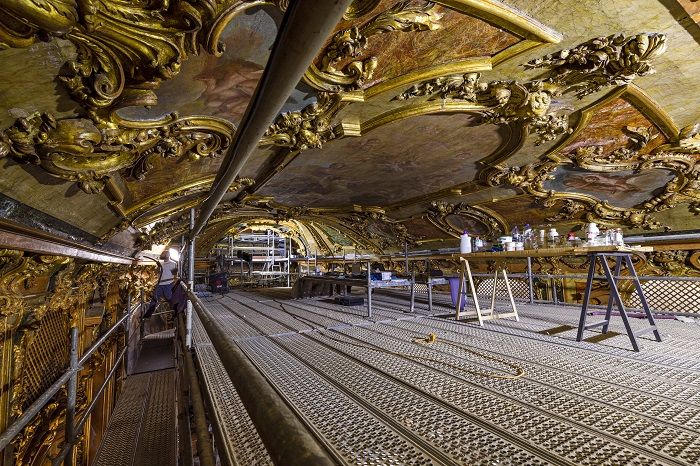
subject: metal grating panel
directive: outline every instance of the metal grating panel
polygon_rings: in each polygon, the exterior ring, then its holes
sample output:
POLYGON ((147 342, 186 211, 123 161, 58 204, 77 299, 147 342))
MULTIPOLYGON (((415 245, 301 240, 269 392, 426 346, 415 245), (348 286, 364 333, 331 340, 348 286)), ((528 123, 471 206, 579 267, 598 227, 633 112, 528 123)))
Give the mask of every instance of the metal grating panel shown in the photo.
POLYGON ((196 356, 206 388, 205 392, 217 424, 223 432, 224 444, 217 446, 220 454, 225 453, 234 465, 257 466, 272 465, 272 461, 260 438, 233 385, 209 339, 196 313, 193 316, 193 340, 196 350, 196 356))
MULTIPOLYGON (((700 315, 700 282, 696 281, 689 281, 685 282, 666 280, 651 280, 643 283, 642 288, 650 308, 655 310, 676 313, 694 313, 700 315)), ((642 307, 641 302, 636 292, 633 292, 626 304, 637 309, 642 307)))
MULTIPOLYGON (((509 281, 513 295, 516 299, 528 299, 529 295, 528 284, 526 280, 515 278, 509 278, 509 281)), ((480 281, 476 287, 478 296, 491 296, 494 284, 494 278, 487 278, 480 281)), ((501 276, 499 274, 499 279, 496 288, 496 298, 508 298, 507 290, 501 276)))
POLYGON ((175 370, 165 370, 130 376, 125 382, 123 392, 119 398, 94 463, 95 466, 175 466, 177 462, 177 443, 175 393, 176 391, 175 370))
MULTIPOLYGON (((641 337, 645 347, 640 354, 628 351, 628 341, 615 336, 603 344, 577 343, 568 332, 546 336, 537 331, 578 321, 577 307, 519 304, 521 322, 505 319, 487 322, 483 328, 427 315, 427 304, 419 298, 415 313, 408 313, 407 292, 376 293, 376 312, 372 319, 364 318, 364 309, 340 306, 323 299, 287 300, 256 299, 253 293, 216 298, 216 317, 293 408, 344 464, 659 464, 700 464, 700 348, 697 344, 700 327, 667 321, 659 322, 666 339, 660 344, 641 337), (414 337, 436 332, 439 343, 429 347, 415 344, 414 337), (526 376, 510 380, 493 378, 493 374, 514 373, 514 366, 524 369, 526 376)), ((614 319, 611 331, 620 328, 621 322, 614 319)), ((632 320, 634 329, 643 324, 632 320)))

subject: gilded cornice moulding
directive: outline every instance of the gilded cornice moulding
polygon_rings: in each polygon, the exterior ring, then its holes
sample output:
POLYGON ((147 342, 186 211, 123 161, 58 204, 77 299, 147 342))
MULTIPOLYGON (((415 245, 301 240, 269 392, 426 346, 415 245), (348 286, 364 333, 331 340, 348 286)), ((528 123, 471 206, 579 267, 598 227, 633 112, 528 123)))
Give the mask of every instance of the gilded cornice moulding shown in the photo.
POLYGON ((610 86, 628 85, 634 78, 654 73, 650 61, 664 52, 666 48, 666 35, 659 33, 643 33, 630 37, 619 34, 593 39, 571 49, 566 49, 526 63, 525 68, 550 68, 543 79, 520 83, 516 81, 495 81, 480 83, 480 73, 468 73, 462 76, 447 76, 421 82, 398 95, 393 99, 404 100, 427 96, 431 99, 456 100, 467 102, 482 107, 483 123, 501 124, 518 121, 537 135, 536 145, 553 140, 561 135, 571 133, 568 113, 561 113, 551 107, 555 98, 571 93, 580 98, 610 86))

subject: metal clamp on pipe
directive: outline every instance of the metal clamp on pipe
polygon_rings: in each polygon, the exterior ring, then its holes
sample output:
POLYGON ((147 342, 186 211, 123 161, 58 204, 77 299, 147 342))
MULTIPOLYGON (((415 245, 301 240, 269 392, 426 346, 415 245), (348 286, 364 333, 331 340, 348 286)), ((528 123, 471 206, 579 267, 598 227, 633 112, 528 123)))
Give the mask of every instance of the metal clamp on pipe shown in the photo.
POLYGON ((272 459, 275 464, 287 466, 334 465, 336 463, 309 430, 299 419, 243 352, 218 325, 213 316, 194 293, 188 290, 189 298, 238 394, 272 459))

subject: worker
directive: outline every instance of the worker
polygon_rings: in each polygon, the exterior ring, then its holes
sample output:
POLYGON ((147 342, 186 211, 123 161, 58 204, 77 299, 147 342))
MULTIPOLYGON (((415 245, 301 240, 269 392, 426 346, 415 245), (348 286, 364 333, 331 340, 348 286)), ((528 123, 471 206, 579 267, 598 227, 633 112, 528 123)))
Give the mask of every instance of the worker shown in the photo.
POLYGON ((170 303, 173 296, 173 290, 179 284, 178 267, 178 262, 172 259, 168 250, 165 250, 161 253, 159 262, 160 270, 159 281, 148 308, 143 317, 148 318, 152 315, 156 308, 160 299, 165 298, 170 303))

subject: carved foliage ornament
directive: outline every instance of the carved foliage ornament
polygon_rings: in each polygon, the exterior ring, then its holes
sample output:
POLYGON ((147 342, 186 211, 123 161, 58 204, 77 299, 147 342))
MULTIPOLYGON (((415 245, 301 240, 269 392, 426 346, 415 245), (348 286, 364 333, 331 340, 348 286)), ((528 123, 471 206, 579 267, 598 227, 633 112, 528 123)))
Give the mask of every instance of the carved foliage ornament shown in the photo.
POLYGON ((619 34, 594 39, 571 49, 567 49, 527 63, 526 68, 551 68, 543 79, 521 83, 516 81, 492 81, 484 84, 479 81, 480 73, 470 73, 460 76, 441 77, 416 84, 394 99, 403 100, 424 96, 435 98, 463 100, 485 109, 481 111, 484 123, 502 124, 518 121, 537 135, 536 145, 553 140, 560 135, 570 133, 568 113, 560 113, 552 107, 552 102, 558 97, 568 93, 573 93, 580 98, 609 86, 629 84, 636 77, 654 73, 650 60, 664 52, 666 47, 666 35, 658 33, 645 33, 630 37, 619 34))
POLYGON ((179 118, 176 113, 159 122, 151 122, 146 126, 128 126, 122 122, 76 118, 56 119, 48 113, 36 113, 29 117, 18 119, 15 124, 0 134, 0 157, 8 156, 19 162, 38 165, 55 177, 76 182, 86 193, 95 193, 103 190, 110 174, 121 171, 125 176, 142 180, 156 157, 175 158, 186 156, 193 160, 203 157, 216 157, 230 144, 233 130, 228 122, 212 118, 191 117, 179 118))
MULTIPOLYGON (((53 270, 63 265, 70 263, 71 259, 59 256, 35 256, 26 254, 21 251, 2 249, 0 253, 0 316, 7 319, 8 330, 18 329, 25 321, 28 309, 25 298, 26 291, 32 287, 36 278, 41 275, 49 274, 53 270)), ((5 339, 4 331, 0 336, 0 340, 5 339)))
POLYGON ((367 211, 354 213, 349 216, 340 218, 341 223, 346 226, 359 235, 370 240, 378 245, 380 249, 385 249, 391 247, 403 248, 406 243, 409 245, 415 245, 418 238, 415 237, 408 232, 406 226, 397 221, 390 218, 382 211, 367 211))
POLYGON ((450 215, 458 215, 477 220, 479 222, 484 225, 487 230, 486 237, 496 237, 502 235, 506 228, 502 223, 492 216, 483 211, 473 207, 464 202, 455 204, 449 203, 442 201, 433 201, 427 211, 427 217, 430 222, 443 231, 452 236, 459 236, 462 232, 448 222, 446 218, 450 215))
POLYGON ((26 47, 39 40, 48 40, 52 37, 60 37, 70 41, 77 47, 77 57, 66 64, 64 74, 60 77, 74 98, 87 108, 108 107, 121 100, 153 98, 152 90, 161 80, 169 79, 178 73, 182 61, 190 54, 196 54, 202 38, 207 35, 202 26, 212 22, 226 5, 186 0, 176 1, 120 0, 7 0, 0 7, 0 48, 15 47, 26 47))
POLYGON ((677 142, 660 146, 648 154, 639 154, 652 137, 652 130, 648 128, 625 127, 629 145, 605 155, 600 147, 592 146, 578 148, 572 157, 547 158, 541 161, 521 167, 505 167, 499 166, 487 169, 483 174, 486 183, 492 186, 507 184, 521 189, 539 199, 547 207, 561 205, 559 213, 547 220, 552 222, 578 220, 583 215, 586 221, 599 223, 610 226, 624 226, 637 228, 654 229, 663 227, 650 214, 674 207, 680 203, 688 203, 692 212, 694 205, 700 201, 700 149, 696 147, 697 135, 696 125, 682 130, 677 142), (627 170, 638 172, 651 169, 669 170, 675 176, 662 188, 662 192, 632 208, 621 208, 584 194, 548 191, 544 186, 545 182, 554 178, 553 172, 559 167, 568 165, 596 172, 613 172, 627 170))
POLYGON ((331 123, 331 118, 340 103, 339 95, 321 91, 318 95, 318 100, 299 111, 290 112, 279 115, 265 133, 261 141, 261 145, 272 145, 284 147, 299 151, 311 148, 321 148, 326 141, 336 138, 331 123))
MULTIPOLYGON (((427 31, 439 29, 442 14, 438 13, 434 3, 427 1, 412 2, 408 1, 400 1, 387 10, 375 16, 364 24, 339 31, 335 34, 322 54, 319 67, 312 65, 304 78, 319 89, 337 92, 343 90, 359 89, 365 81, 369 80, 378 64, 378 57, 371 56, 361 57, 368 46, 369 37, 379 34, 394 32, 427 31)), ((352 12, 354 6, 362 11, 370 11, 374 6, 371 1, 353 2, 350 11, 352 12)))

